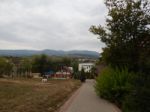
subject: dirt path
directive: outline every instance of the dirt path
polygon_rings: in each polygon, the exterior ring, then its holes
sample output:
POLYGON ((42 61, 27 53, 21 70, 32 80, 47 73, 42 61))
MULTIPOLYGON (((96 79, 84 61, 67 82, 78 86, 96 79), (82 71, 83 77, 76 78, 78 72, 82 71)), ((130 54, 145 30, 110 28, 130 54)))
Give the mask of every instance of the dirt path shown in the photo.
POLYGON ((104 100, 99 98, 96 94, 94 90, 93 84, 94 86, 94 81, 92 80, 87 80, 82 86, 62 107, 59 112, 121 112, 117 107, 110 103, 104 100))

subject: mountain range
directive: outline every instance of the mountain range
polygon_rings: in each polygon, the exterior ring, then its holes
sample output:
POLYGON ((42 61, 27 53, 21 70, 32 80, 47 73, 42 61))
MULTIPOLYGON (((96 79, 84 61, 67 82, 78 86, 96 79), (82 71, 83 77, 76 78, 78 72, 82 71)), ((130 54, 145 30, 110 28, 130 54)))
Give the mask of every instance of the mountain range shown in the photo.
POLYGON ((98 52, 85 50, 73 50, 69 51, 57 50, 51 50, 48 49, 44 50, 0 50, 0 56, 18 56, 16 57, 25 56, 29 56, 36 55, 45 54, 51 56, 63 56, 78 57, 83 57, 94 58, 98 58, 100 54, 98 52))

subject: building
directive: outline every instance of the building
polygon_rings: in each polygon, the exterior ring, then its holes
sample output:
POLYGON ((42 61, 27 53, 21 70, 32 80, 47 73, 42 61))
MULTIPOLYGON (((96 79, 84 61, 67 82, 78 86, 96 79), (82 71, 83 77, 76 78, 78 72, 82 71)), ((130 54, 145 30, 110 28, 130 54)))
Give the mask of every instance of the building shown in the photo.
POLYGON ((53 74, 52 78, 57 79, 68 79, 72 78, 73 70, 73 68, 72 67, 68 67, 64 66, 63 68, 62 66, 62 69, 54 74, 53 74))
POLYGON ((52 78, 57 79, 68 79, 72 78, 72 74, 70 72, 60 71, 61 72, 56 72, 53 76, 52 78))
POLYGON ((91 72, 91 70, 94 65, 94 63, 80 63, 78 67, 78 69, 80 72, 83 68, 85 72, 91 72))

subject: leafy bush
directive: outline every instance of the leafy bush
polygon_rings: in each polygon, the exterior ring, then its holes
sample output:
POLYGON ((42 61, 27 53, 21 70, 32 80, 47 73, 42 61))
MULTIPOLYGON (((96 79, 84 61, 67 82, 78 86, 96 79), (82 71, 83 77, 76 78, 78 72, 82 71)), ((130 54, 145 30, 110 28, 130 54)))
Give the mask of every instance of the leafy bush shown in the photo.
POLYGON ((110 68, 112 67, 107 67, 107 69, 106 67, 98 77, 96 81, 96 85, 95 86, 97 94, 103 98, 104 98, 116 103, 116 104, 120 106, 121 105, 124 98, 127 93, 129 93, 129 92, 131 88, 131 86, 129 82, 130 82, 129 80, 131 79, 132 75, 132 73, 129 73, 127 68, 120 70, 116 68, 117 69, 110 68))
POLYGON ((9 76, 11 73, 13 68, 13 64, 8 60, 4 58, 0 57, 0 78, 4 76, 5 75, 9 76))
POLYGON ((146 75, 148 76, 140 75, 142 74, 138 75, 134 78, 132 82, 133 82, 134 87, 130 93, 128 94, 123 102, 123 112, 150 112, 150 76, 146 75))

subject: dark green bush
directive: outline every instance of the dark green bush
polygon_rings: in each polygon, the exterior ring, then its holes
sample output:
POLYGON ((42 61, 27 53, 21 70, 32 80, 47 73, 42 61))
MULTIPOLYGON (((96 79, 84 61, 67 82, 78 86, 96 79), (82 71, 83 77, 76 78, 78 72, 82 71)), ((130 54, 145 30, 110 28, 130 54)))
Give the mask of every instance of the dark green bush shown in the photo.
POLYGON ((150 76, 146 75, 148 76, 142 75, 138 75, 131 81, 134 83, 131 83, 135 86, 134 87, 130 93, 128 94, 123 102, 123 112, 150 112, 150 76))
POLYGON ((126 95, 127 94, 128 94, 131 89, 131 86, 129 82, 130 78, 131 80, 132 74, 127 71, 129 70, 125 68, 125 69, 120 70, 116 68, 117 69, 112 69, 111 67, 107 67, 107 69, 106 67, 98 77, 96 81, 96 85, 95 86, 97 94, 101 97, 109 100, 116 103, 117 105, 121 106, 123 100, 126 95))

